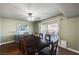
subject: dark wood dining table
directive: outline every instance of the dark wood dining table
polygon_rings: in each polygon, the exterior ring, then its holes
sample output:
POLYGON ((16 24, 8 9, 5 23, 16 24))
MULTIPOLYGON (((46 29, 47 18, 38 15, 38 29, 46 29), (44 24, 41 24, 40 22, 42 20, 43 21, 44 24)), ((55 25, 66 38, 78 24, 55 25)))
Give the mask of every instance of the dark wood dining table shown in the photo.
POLYGON ((42 43, 40 37, 39 36, 31 35, 26 35, 28 36, 23 36, 22 38, 25 42, 26 47, 25 47, 28 53, 28 49, 31 47, 32 48, 34 52, 33 53, 39 52, 40 50, 47 46, 50 46, 48 45, 54 41, 50 42, 44 46, 42 48, 42 43))
MULTIPOLYGON (((26 45, 26 48, 28 50, 31 47, 33 50, 35 54, 35 52, 38 52, 41 49, 41 41, 40 41, 40 38, 38 36, 35 36, 35 35, 28 35, 28 36, 25 36, 23 37, 24 40, 26 45)), ((28 52, 28 51, 27 52, 28 52)))

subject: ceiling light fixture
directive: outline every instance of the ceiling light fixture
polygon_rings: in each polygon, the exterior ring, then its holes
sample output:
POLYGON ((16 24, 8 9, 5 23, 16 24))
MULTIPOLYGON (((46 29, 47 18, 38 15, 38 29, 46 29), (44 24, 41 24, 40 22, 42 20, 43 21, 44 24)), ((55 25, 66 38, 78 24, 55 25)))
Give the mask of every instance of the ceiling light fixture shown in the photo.
POLYGON ((28 20, 31 21, 32 21, 32 13, 28 13, 28 20))
POLYGON ((29 21, 34 21, 39 19, 41 18, 36 16, 32 13, 28 13, 28 17, 27 15, 29 21))

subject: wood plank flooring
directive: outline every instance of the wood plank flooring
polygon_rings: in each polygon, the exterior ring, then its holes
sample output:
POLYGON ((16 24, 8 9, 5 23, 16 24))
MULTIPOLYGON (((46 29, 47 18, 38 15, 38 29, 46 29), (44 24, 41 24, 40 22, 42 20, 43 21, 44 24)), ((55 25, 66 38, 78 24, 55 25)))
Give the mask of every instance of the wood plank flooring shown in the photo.
MULTIPOLYGON (((17 48, 17 44, 14 42, 12 43, 5 44, 1 46, 0 47, 0 55, 23 55, 19 48, 17 48)), ((79 54, 68 50, 60 47, 58 47, 57 55, 79 55, 79 54)))
POLYGON ((22 54, 19 48, 17 48, 17 44, 15 42, 11 43, 5 44, 0 47, 0 54, 3 55, 22 55, 22 54))

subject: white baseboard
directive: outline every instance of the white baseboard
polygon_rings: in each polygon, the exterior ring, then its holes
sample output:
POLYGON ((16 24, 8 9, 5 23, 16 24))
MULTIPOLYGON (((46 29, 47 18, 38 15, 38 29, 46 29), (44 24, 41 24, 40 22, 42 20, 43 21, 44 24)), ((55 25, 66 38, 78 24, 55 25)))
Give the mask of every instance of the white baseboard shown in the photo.
POLYGON ((0 43, 0 45, 1 45, 14 42, 16 41, 8 41, 10 42, 6 42, 0 43))
POLYGON ((69 48, 66 48, 69 50, 74 52, 79 53, 79 51, 69 48))
MULTIPOLYGON (((79 51, 69 48, 66 48, 62 47, 63 48, 71 51, 77 53, 79 53, 79 51)), ((61 47, 60 45, 58 46, 61 47)))

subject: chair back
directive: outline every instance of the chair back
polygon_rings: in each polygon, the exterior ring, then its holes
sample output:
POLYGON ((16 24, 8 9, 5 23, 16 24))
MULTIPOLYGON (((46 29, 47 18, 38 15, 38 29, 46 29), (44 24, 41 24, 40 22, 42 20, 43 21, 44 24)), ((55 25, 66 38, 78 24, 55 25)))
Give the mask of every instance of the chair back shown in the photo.
POLYGON ((58 39, 56 42, 50 44, 52 44, 51 50, 51 54, 56 55, 58 43, 58 39))
POLYGON ((26 45, 24 39, 21 39, 20 42, 20 49, 23 54, 27 54, 24 52, 26 51, 25 48, 26 45))
POLYGON ((52 41, 51 40, 51 35, 47 34, 45 34, 45 40, 48 42, 52 41))
POLYGON ((40 39, 43 39, 43 35, 44 34, 40 33, 39 34, 40 39))
POLYGON ((29 44, 28 43, 29 41, 27 36, 23 36, 20 40, 19 44, 20 42, 20 49, 24 55, 27 54, 27 48, 29 44))
POLYGON ((21 49, 21 41, 19 40, 21 40, 23 36, 21 35, 17 35, 16 38, 17 48, 21 49))
POLYGON ((36 36, 32 35, 27 36, 23 37, 20 41, 21 51, 24 53, 22 54, 34 55, 37 49, 38 50, 40 47, 40 38, 36 36))

